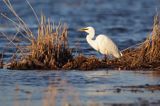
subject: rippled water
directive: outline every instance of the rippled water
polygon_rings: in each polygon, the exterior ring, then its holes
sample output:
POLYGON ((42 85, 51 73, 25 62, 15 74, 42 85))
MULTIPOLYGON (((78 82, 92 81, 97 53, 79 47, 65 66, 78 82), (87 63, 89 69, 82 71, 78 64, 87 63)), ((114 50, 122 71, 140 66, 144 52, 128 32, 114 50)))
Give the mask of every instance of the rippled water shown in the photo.
MULTIPOLYGON (((128 104, 138 106, 136 105, 144 104, 159 105, 160 101, 160 94, 159 90, 151 90, 143 88, 139 88, 135 89, 124 87, 127 86, 133 86, 156 85, 160 83, 160 79, 159 75, 155 76, 152 72, 142 72, 103 70, 82 72, 78 71, 66 71, 68 72, 59 71, 55 72, 51 71, 46 71, 42 72, 38 71, 12 71, 4 69, 0 69, 0 105, 7 106, 20 106, 25 104, 27 106, 49 106, 49 104, 54 105, 71 105, 76 106, 80 104, 83 105, 101 105, 128 104)), ((96 28, 96 34, 106 34, 113 39, 121 50, 127 47, 137 43, 143 41, 147 35, 151 32, 153 22, 153 18, 156 13, 156 9, 158 12, 160 5, 160 0, 29 0, 38 15, 42 13, 53 20, 54 22, 58 23, 60 20, 67 23, 69 28, 69 39, 70 47, 75 48, 79 48, 79 51, 86 55, 98 55, 87 43, 85 39, 85 35, 83 33, 77 32, 77 29, 83 27, 88 26, 92 26, 96 28)), ((37 22, 31 10, 25 1, 26 0, 10 0, 17 13, 21 16, 31 29, 32 31, 36 33, 37 26, 37 22)), ((0 31, 5 33, 11 38, 16 32, 16 28, 12 24, 1 16, 0 17, 0 31)), ((8 42, 0 33, 0 52, 5 51, 4 59, 7 60, 10 58, 15 51, 14 46, 7 46, 8 42)), ((0 2, 0 12, 4 13, 11 18, 15 20, 14 16, 9 11, 2 0, 0 2)), ((25 40, 20 43, 25 44, 25 40)), ((19 33, 17 36, 20 37, 19 33)))
POLYGON ((130 89, 118 87, 121 86, 128 86, 153 85, 160 84, 160 77, 153 74, 153 72, 143 72, 121 71, 104 70, 83 72, 77 71, 66 71, 68 72, 60 71, 55 72, 51 71, 22 71, 18 71, 0 70, 0 101, 3 106, 20 106, 25 104, 27 106, 50 106, 46 104, 57 105, 69 105, 73 106, 82 105, 87 105, 91 106, 94 105, 98 106, 118 104, 131 104, 136 106, 142 104, 159 104, 160 93, 159 90, 142 89, 137 89, 133 88, 130 89))

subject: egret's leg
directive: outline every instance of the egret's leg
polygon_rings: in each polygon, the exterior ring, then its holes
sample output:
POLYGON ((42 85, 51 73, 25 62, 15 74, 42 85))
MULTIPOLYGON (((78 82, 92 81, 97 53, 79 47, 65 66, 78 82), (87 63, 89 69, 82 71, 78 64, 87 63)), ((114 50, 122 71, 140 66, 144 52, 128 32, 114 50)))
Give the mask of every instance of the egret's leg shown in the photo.
POLYGON ((107 61, 108 58, 107 55, 104 55, 105 62, 106 61, 107 61))
POLYGON ((113 55, 109 55, 109 59, 111 60, 115 59, 113 55))
POLYGON ((105 62, 109 59, 108 58, 107 55, 104 55, 103 59, 101 60, 105 62))

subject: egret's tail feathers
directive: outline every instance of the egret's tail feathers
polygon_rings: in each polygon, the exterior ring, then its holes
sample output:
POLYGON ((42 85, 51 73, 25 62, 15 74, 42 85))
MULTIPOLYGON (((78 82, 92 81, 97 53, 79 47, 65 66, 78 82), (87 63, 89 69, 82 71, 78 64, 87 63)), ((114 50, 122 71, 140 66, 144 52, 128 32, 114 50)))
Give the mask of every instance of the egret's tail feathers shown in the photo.
POLYGON ((118 52, 112 55, 116 58, 119 58, 123 56, 124 55, 120 52, 118 52))
POLYGON ((118 52, 120 53, 120 57, 124 56, 123 55, 122 52, 118 52))

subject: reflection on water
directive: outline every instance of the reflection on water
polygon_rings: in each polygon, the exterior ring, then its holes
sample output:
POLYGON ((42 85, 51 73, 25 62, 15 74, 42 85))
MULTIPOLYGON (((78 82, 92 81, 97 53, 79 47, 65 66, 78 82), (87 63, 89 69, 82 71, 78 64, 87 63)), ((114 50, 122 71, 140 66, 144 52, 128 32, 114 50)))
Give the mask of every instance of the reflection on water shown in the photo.
POLYGON ((73 106, 84 105, 93 106, 91 105, 99 106, 119 104, 131 104, 136 106, 138 104, 158 104, 160 100, 159 101, 160 95, 160 89, 149 89, 144 86, 153 85, 157 85, 159 88, 160 82, 160 77, 155 75, 150 72, 142 72, 120 71, 110 71, 104 70, 94 71, 82 72, 78 71, 58 72, 49 71, 45 72, 33 71, 18 71, 0 70, 0 101, 2 105, 9 106, 21 106, 25 104, 27 106, 52 106, 57 105, 62 106, 69 105, 73 106))

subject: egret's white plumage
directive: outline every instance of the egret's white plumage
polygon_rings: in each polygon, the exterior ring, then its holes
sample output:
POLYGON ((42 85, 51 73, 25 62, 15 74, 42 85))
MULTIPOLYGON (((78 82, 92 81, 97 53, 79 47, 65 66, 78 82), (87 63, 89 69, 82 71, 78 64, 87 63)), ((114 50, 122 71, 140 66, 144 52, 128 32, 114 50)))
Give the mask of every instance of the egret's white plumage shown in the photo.
POLYGON ((105 55, 111 55, 115 57, 115 58, 119 58, 123 55, 122 54, 118 49, 118 48, 114 42, 107 36, 102 34, 97 36, 95 40, 94 41, 95 31, 93 27, 87 27, 85 28, 80 29, 80 31, 84 31, 88 33, 87 37, 86 38, 86 39, 90 46, 101 53, 105 55))

